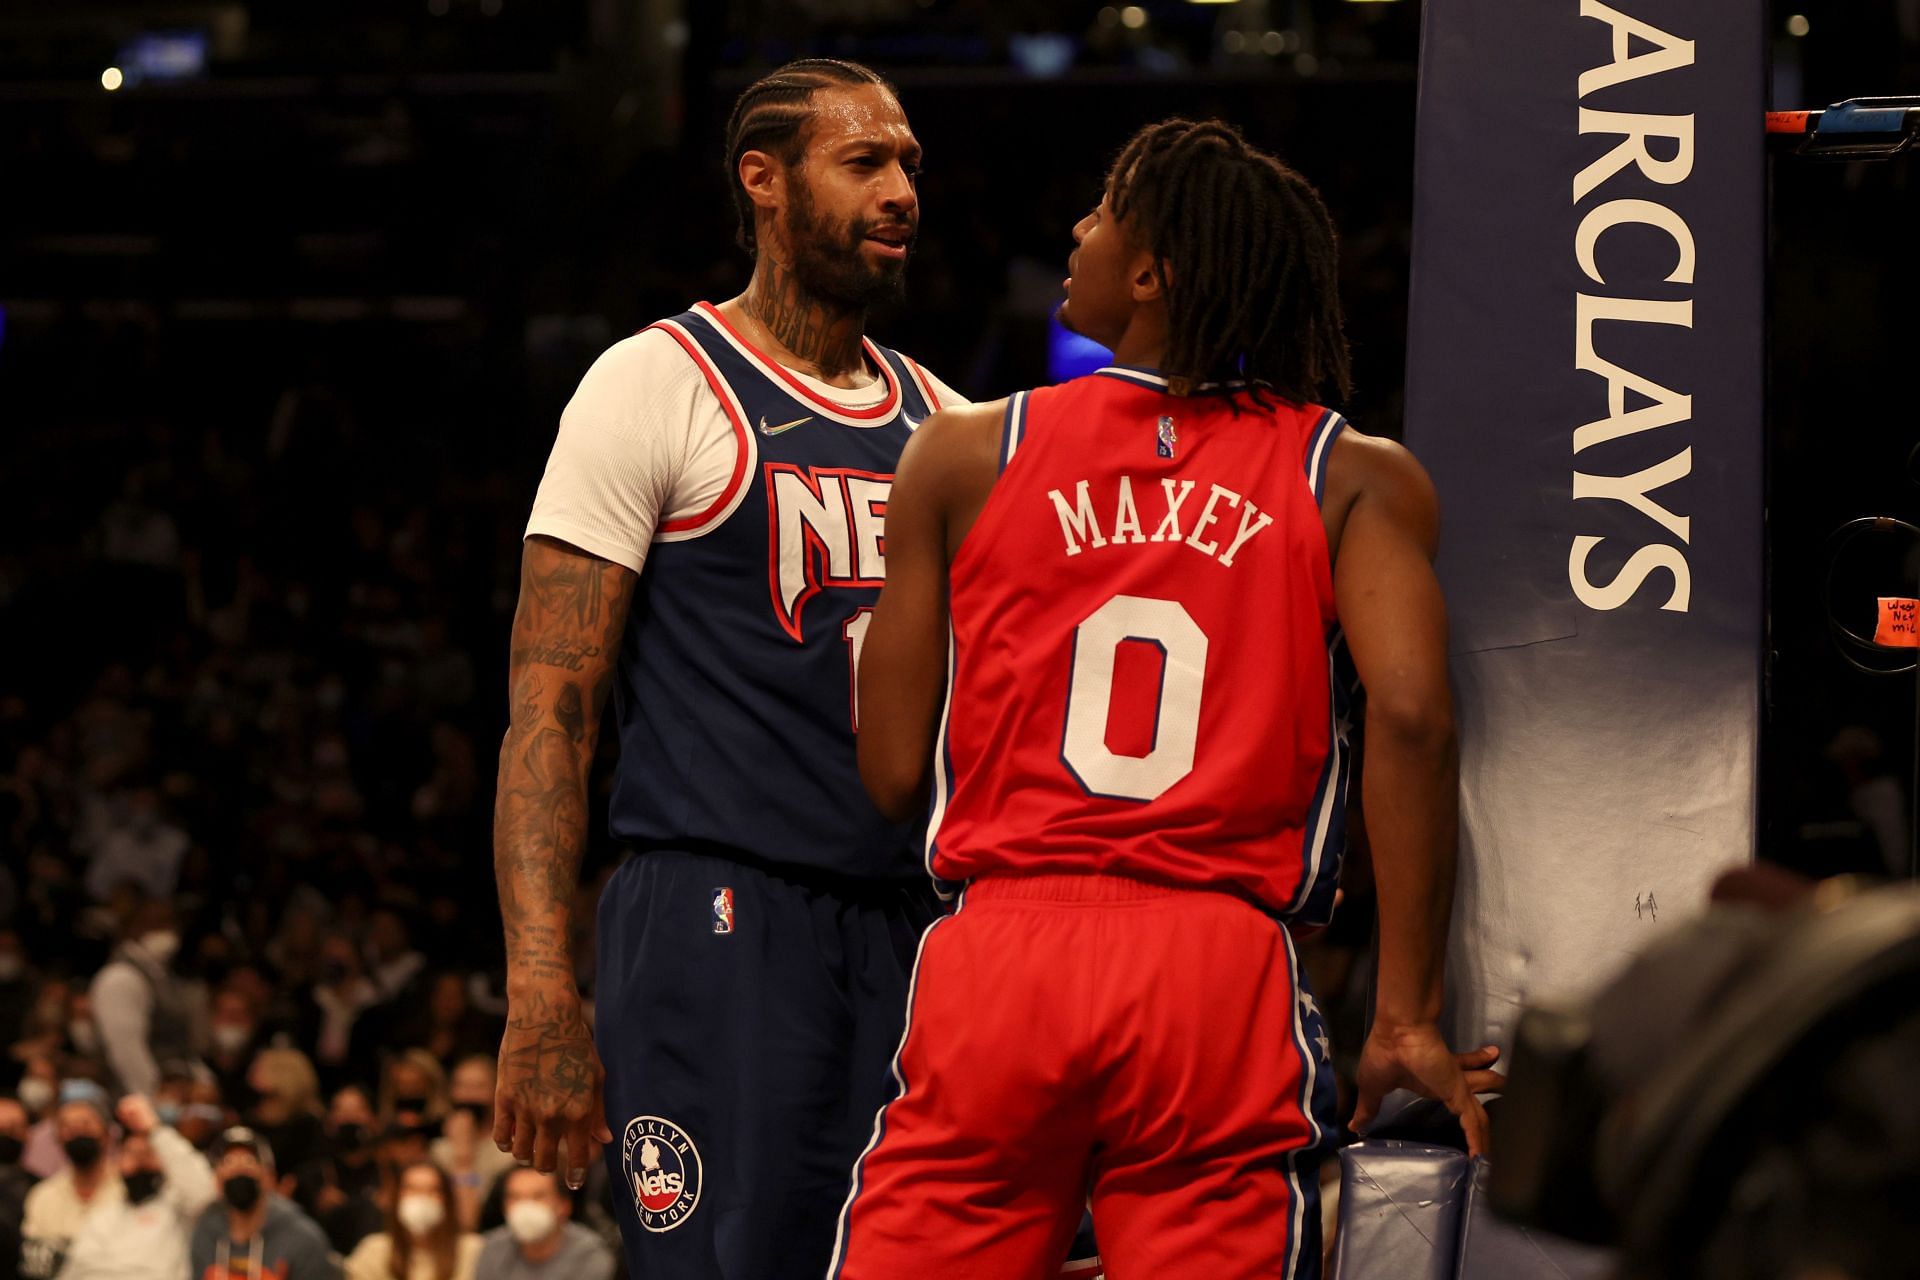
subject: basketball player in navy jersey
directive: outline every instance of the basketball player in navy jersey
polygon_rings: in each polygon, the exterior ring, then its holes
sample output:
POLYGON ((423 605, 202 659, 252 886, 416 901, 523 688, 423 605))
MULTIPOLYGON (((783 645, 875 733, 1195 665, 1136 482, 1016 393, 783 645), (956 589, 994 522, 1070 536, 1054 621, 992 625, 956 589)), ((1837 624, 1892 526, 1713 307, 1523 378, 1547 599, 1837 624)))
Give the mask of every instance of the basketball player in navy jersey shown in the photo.
POLYGON ((1437 1030, 1450 903, 1457 780, 1442 601, 1430 563, 1438 527, 1435 495, 1420 465, 1399 445, 1353 432, 1317 395, 1348 388, 1332 224, 1310 185, 1226 125, 1175 120, 1142 130, 1119 156, 1099 206, 1076 226, 1063 321, 1114 351, 1114 365, 1063 385, 941 412, 918 432, 902 460, 889 514, 889 572, 861 666, 861 772, 881 809, 904 815, 934 799, 931 869, 966 886, 959 910, 926 933, 895 1071, 899 1096, 881 1112, 843 1212, 833 1280, 1034 1275, 1073 1230, 1088 1190, 1105 1260, 1115 1275, 1210 1280, 1318 1274, 1317 1163, 1336 1133, 1325 1028, 1302 981, 1287 925, 1324 922, 1335 892, 1348 753, 1341 635, 1367 691, 1365 796, 1380 912, 1378 1004, 1358 1066, 1357 1128, 1395 1087, 1441 1098, 1482 1152, 1488 1123, 1474 1092, 1497 1084, 1492 1047, 1455 1055, 1437 1030))
POLYGON ((825 1268, 847 1172, 865 1138, 899 1034, 912 953, 933 908, 909 825, 884 818, 865 797, 856 774, 854 672, 884 567, 881 526, 896 460, 916 422, 961 399, 911 360, 864 338, 868 306, 900 295, 918 220, 919 147, 894 92, 875 72, 850 63, 810 59, 781 68, 742 93, 728 126, 727 165, 754 274, 741 296, 665 319, 603 353, 569 402, 527 526, 520 598, 512 632, 510 724, 499 760, 495 861, 508 955, 509 1022, 500 1055, 496 1142, 577 1188, 603 1143, 633 1274, 688 1280, 816 1280, 825 1268), (594 1033, 576 987, 570 917, 587 829, 587 782, 602 712, 611 694, 620 746, 609 828, 632 851, 601 900, 594 1033))

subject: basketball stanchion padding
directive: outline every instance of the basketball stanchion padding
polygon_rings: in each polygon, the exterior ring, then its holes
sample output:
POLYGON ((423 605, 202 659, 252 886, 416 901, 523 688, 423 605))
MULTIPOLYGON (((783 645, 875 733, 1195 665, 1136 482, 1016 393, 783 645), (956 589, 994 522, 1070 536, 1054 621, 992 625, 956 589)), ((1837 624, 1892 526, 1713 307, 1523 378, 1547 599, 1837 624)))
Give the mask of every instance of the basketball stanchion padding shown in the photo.
POLYGON ((1462 1213, 1471 1172, 1467 1154, 1456 1149, 1406 1141, 1369 1139, 1342 1149, 1339 1226, 1332 1267, 1332 1280, 1449 1280, 1454 1276, 1462 1213))
POLYGON ((1605 1280, 1614 1274, 1619 1258, 1613 1251, 1579 1243, 1514 1224, 1494 1214, 1486 1192, 1490 1167, 1485 1159, 1473 1160, 1461 1217, 1456 1272, 1457 1280, 1605 1280))

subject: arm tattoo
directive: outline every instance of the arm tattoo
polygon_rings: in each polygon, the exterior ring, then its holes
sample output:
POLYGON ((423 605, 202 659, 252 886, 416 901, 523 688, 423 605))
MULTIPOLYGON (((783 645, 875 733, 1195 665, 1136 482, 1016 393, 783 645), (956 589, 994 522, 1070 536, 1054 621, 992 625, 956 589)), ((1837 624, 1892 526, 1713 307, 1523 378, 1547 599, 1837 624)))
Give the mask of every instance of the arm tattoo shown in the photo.
POLYGON ((495 867, 511 978, 533 983, 573 981, 569 923, 587 831, 586 792, 600 721, 613 681, 611 664, 624 623, 635 575, 620 566, 535 541, 526 547, 520 605, 514 621, 509 727, 501 751, 495 813, 495 867))

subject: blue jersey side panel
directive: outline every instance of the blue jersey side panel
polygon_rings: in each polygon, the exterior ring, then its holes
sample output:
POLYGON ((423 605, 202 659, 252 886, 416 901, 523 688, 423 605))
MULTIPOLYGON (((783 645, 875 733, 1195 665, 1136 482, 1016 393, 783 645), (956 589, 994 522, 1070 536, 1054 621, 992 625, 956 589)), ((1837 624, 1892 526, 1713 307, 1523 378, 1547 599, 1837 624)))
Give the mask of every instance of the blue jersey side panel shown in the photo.
POLYGON ((708 380, 758 451, 737 506, 704 533, 670 532, 654 543, 636 588, 618 666, 614 700, 621 750, 609 820, 614 837, 642 847, 721 846, 753 859, 866 878, 922 875, 914 825, 891 824, 872 807, 858 777, 854 752, 853 657, 885 572, 880 524, 899 453, 929 407, 897 354, 876 349, 899 392, 897 409, 860 426, 834 420, 799 390, 770 377, 699 310, 665 321, 697 346, 708 380))

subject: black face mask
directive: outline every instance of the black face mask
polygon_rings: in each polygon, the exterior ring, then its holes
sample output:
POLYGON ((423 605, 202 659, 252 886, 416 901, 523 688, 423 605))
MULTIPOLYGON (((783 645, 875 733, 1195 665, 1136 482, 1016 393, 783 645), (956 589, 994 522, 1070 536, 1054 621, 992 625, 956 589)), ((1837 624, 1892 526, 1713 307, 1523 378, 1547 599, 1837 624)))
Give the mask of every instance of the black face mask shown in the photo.
POLYGON ((158 1194, 164 1182, 164 1175, 158 1170, 141 1169, 124 1175, 123 1180, 128 1201, 136 1205, 144 1203, 158 1194))
POLYGON ((97 1165, 103 1153, 103 1144, 99 1138, 89 1135, 81 1135, 67 1140, 63 1144, 63 1148, 71 1164, 78 1170, 88 1171, 97 1165))
POLYGON ((262 1188, 259 1180, 252 1175, 239 1174, 229 1177, 225 1182, 222 1193, 227 1204, 237 1211, 245 1213, 256 1207, 260 1201, 262 1188))
POLYGON ((21 1158, 24 1148, 23 1139, 10 1135, 0 1135, 0 1166, 17 1164, 21 1158))
POLYGON ((367 1127, 358 1123, 344 1123, 337 1128, 335 1136, 338 1147, 343 1151, 358 1151, 367 1145, 369 1135, 367 1127))
POLYGON ((430 1103, 429 1097, 422 1095, 396 1095, 394 1099, 394 1106, 397 1113, 425 1113, 430 1103))

